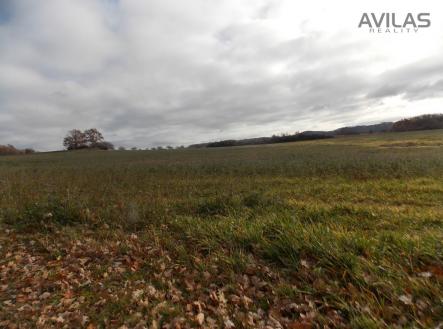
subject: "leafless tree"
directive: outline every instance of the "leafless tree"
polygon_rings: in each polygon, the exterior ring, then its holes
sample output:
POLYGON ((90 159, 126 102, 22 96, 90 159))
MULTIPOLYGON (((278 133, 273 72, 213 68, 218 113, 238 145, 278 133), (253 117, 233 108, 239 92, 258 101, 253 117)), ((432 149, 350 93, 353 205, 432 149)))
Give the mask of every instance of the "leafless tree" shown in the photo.
POLYGON ((90 128, 92 129, 85 130, 84 133, 86 142, 88 146, 89 147, 93 148, 105 141, 104 140, 103 135, 95 128, 90 128))
POLYGON ((69 131, 63 141, 63 145, 69 150, 73 150, 77 149, 86 148, 87 144, 85 134, 81 131, 77 129, 72 129, 74 130, 69 131))

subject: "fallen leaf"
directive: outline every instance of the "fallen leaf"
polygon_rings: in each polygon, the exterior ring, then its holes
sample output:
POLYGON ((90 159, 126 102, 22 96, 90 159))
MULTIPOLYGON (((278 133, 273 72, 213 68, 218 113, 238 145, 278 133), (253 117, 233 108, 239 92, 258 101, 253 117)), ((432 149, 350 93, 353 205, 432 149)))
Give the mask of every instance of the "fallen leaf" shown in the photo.
POLYGON ((51 294, 49 292, 45 292, 43 293, 38 297, 41 299, 45 299, 49 298, 51 294))
POLYGON ((412 296, 408 295, 400 295, 398 299, 402 302, 407 305, 412 305, 412 296))
POLYGON ((198 313, 196 317, 196 322, 200 325, 202 325, 205 319, 205 317, 203 313, 198 313))
POLYGON ((64 298, 69 299, 73 298, 74 294, 72 290, 67 290, 64 295, 64 298))
POLYGON ((228 329, 235 328, 235 324, 228 318, 226 320, 225 318, 224 324, 226 329, 228 329))
POLYGON ((312 328, 312 324, 308 322, 300 321, 295 321, 288 324, 288 329, 310 329, 312 328))

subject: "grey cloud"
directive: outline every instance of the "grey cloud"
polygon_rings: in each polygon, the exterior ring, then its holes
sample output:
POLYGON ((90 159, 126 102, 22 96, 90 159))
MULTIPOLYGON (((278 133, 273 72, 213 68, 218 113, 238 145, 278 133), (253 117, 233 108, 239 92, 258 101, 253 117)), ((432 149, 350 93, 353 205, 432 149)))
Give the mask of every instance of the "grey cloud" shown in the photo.
POLYGON ((317 31, 308 31, 290 40, 280 40, 266 23, 281 1, 244 1, 229 0, 214 4, 205 0, 182 2, 172 0, 158 1, 56 0, 36 1, 15 0, 1 3, 0 18, 0 143, 13 143, 19 146, 31 146, 41 149, 59 149, 64 134, 70 129, 96 127, 103 131, 106 138, 118 144, 142 147, 170 144, 177 145, 224 138, 252 137, 281 131, 317 128, 319 116, 328 127, 346 122, 360 123, 358 118, 368 107, 392 95, 402 94, 408 99, 440 97, 442 62, 437 59, 425 61, 370 77, 365 71, 367 62, 381 60, 371 55, 361 55, 370 45, 338 35, 332 38, 317 31), (245 13, 250 16, 246 20, 237 18, 245 13))
POLYGON ((396 69, 388 71, 380 75, 375 81, 378 87, 374 88, 368 95, 369 98, 380 98, 399 95, 408 100, 418 100, 428 98, 434 98, 443 96, 443 90, 442 86, 443 82, 441 78, 443 75, 443 57, 437 56, 406 65, 396 69))

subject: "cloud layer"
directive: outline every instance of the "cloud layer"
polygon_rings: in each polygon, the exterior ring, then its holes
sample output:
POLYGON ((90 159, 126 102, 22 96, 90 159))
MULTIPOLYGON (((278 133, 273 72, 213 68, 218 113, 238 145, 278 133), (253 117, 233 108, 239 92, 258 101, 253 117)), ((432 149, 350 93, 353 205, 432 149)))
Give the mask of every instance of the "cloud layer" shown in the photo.
POLYGON ((196 0, 189 1, 89 0, 2 0, 0 4, 0 144, 10 143, 20 146, 33 146, 40 150, 60 149, 63 136, 68 129, 96 127, 103 131, 106 138, 118 145, 143 147, 186 144, 223 138, 249 137, 307 129, 330 129, 341 125, 376 122, 424 113, 443 112, 443 44, 442 11, 438 1, 424 1, 418 9, 406 1, 397 1, 397 7, 385 10, 422 11, 424 6, 431 13, 432 27, 412 35, 372 35, 357 28, 363 10, 384 11, 386 6, 382 2, 372 1, 371 8, 352 7, 344 1, 331 4, 325 1, 312 1, 309 7, 297 5, 290 1, 236 1, 232 0, 218 1, 196 0))

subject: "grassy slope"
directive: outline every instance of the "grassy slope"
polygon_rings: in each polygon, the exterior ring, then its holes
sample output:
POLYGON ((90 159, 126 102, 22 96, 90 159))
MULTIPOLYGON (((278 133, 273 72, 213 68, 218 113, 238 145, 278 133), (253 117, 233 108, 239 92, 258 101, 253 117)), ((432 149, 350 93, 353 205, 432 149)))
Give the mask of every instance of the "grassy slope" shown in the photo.
POLYGON ((196 326, 219 327, 271 327, 306 328, 318 326, 368 328, 403 326, 432 327, 443 319, 443 131, 431 131, 346 137, 317 141, 249 147, 167 151, 136 151, 52 153, 0 158, 0 242, 0 326, 19 322, 23 325, 116 326, 160 326, 170 324, 178 327, 196 326))

